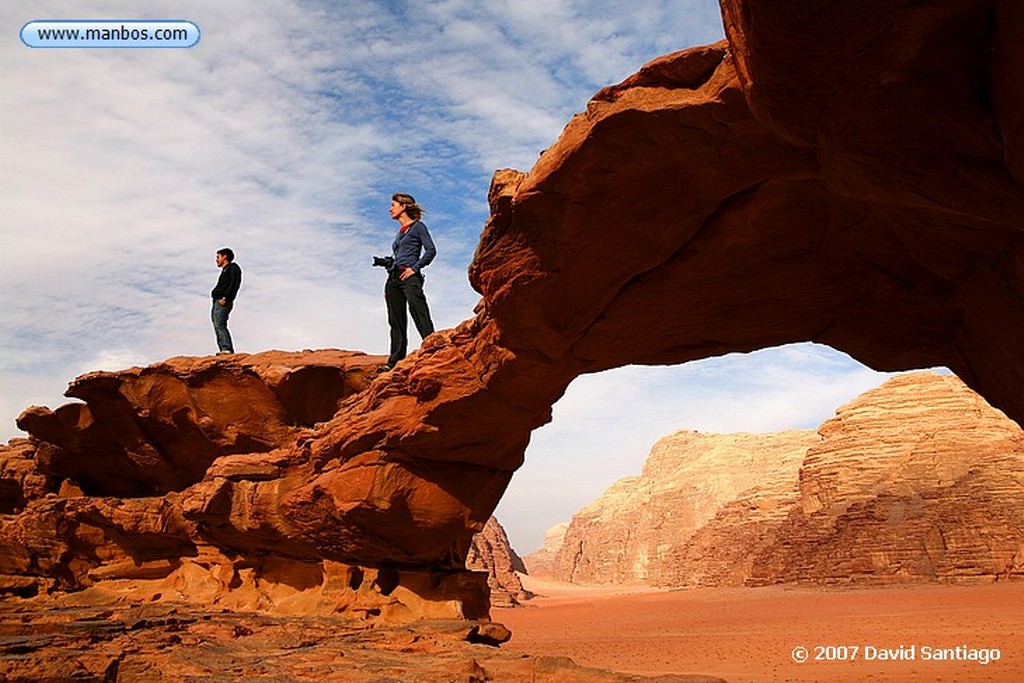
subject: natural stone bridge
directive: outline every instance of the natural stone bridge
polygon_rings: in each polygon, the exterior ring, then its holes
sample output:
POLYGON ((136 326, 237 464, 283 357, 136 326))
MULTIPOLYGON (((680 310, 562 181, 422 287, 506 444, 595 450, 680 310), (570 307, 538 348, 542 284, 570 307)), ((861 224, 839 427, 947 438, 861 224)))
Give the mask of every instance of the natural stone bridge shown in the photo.
MULTIPOLYGON (((252 417, 224 420, 240 405, 198 396, 215 370, 176 371, 184 388, 124 396, 122 378, 99 377, 135 414, 131 442, 102 436, 104 414, 118 420, 126 413, 95 406, 54 413, 35 408, 21 418, 37 442, 17 445, 19 462, 42 463, 40 473, 18 470, 23 509, 73 508, 79 531, 32 527, 25 515, 0 527, 0 541, 9 551, 35 531, 53 542, 61 559, 0 567, 0 573, 42 576, 79 588, 85 576, 169 575, 183 556, 236 564, 223 586, 245 583, 249 568, 265 580, 289 575, 292 588, 329 584, 359 605, 370 582, 377 594, 459 595, 467 586, 408 577, 409 570, 459 570, 473 533, 484 525, 521 460, 532 430, 550 420, 552 406, 575 376, 628 364, 669 364, 807 340, 830 345, 881 371, 945 365, 1018 422, 1024 421, 1024 252, 1021 245, 1024 188, 1024 7, 1013 0, 949 0, 899 7, 880 1, 845 3, 722 0, 727 41, 658 58, 622 83, 599 91, 528 174, 499 170, 490 189, 491 212, 469 275, 482 298, 474 317, 453 330, 437 332, 400 366, 348 396, 335 387, 299 408, 268 408, 251 431, 252 417), (131 472, 139 484, 85 482, 81 458, 102 456, 109 469, 131 472), (61 488, 87 495, 88 505, 42 497, 61 488), (113 557, 135 569, 97 570, 113 557), (303 579, 280 563, 306 563, 303 579), (181 450, 153 446, 168 440, 192 445, 181 450), (108 496, 133 497, 134 503, 112 503, 108 496)), ((281 388, 298 360, 252 384, 254 392, 292 405, 281 388)), ((260 375, 243 361, 221 364, 228 372, 260 375)), ((466 614, 487 612, 478 602, 466 614)))
POLYGON ((347 405, 306 444, 317 477, 285 496, 285 510, 298 534, 324 552, 367 562, 382 556, 426 564, 459 557, 472 531, 484 523, 522 459, 530 431, 550 419, 550 408, 575 376, 628 364, 667 364, 802 341, 825 343, 880 371, 945 365, 1018 422, 1024 420, 1024 247, 1024 51, 1024 8, 1017 3, 952 0, 900 9, 881 1, 837 6, 806 0, 781 6, 768 0, 723 0, 727 42, 661 57, 621 84, 600 91, 528 173, 497 172, 490 193, 491 213, 469 275, 483 298, 472 321, 429 338, 422 351, 347 405), (334 528, 352 529, 352 540, 338 545, 334 528))

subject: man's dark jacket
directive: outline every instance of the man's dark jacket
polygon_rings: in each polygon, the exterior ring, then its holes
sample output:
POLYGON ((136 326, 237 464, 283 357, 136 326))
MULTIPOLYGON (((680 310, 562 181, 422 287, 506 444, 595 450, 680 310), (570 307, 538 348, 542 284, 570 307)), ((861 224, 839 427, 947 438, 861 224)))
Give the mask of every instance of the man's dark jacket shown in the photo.
POLYGON ((211 292, 212 299, 217 300, 224 298, 228 303, 232 303, 236 296, 241 284, 242 270, 235 262, 229 262, 222 270, 216 285, 211 292))

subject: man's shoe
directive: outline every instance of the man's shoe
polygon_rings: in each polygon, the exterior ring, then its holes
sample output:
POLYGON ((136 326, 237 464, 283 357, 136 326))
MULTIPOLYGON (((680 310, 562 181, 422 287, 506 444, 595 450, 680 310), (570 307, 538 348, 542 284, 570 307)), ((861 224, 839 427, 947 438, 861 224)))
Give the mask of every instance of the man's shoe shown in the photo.
POLYGON ((386 364, 382 364, 377 367, 378 372, 382 373, 391 371, 393 368, 393 366, 386 364))

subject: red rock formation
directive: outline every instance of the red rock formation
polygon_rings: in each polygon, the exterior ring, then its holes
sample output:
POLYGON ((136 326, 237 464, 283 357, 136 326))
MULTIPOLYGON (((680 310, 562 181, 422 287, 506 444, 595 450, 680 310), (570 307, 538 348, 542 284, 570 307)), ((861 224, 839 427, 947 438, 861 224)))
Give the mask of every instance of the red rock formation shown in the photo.
POLYGON ((519 605, 529 597, 529 593, 524 589, 517 572, 526 573, 523 561, 512 548, 505 531, 496 518, 491 517, 481 532, 475 535, 466 560, 466 568, 487 573, 490 590, 490 602, 493 607, 511 607, 519 605))
MULTIPOLYGON (((179 358, 146 368, 86 375, 73 382, 67 394, 87 400, 56 409, 30 408, 18 420, 33 438, 0 446, 0 491, 4 492, 0 523, 0 594, 30 597, 56 591, 78 591, 112 600, 192 600, 206 605, 404 621, 421 618, 486 618, 488 607, 487 574, 403 565, 385 555, 367 566, 326 557, 295 534, 281 508, 281 498, 308 479, 311 465, 297 444, 315 422, 331 415, 341 401, 367 387, 382 359, 352 352, 318 351, 298 354, 277 352, 201 359, 179 358)), ((338 529, 337 543, 346 543, 346 530, 338 529)))
MULTIPOLYGON (((311 414, 261 413, 274 389, 240 374, 259 400, 230 421, 262 428, 257 432, 208 426, 191 416, 205 410, 200 400, 186 411, 123 419, 123 405, 112 402, 110 416, 73 408, 52 416, 28 414, 24 424, 46 444, 37 455, 46 472, 79 480, 83 493, 169 496, 199 482, 216 456, 264 453, 270 461, 244 462, 242 476, 214 473, 181 506, 209 543, 243 542, 249 551, 282 546, 297 557, 356 564, 461 568, 473 534, 481 530, 522 458, 531 430, 551 419, 550 407, 577 375, 633 363, 666 364, 809 339, 831 345, 880 370, 946 365, 1013 418, 1024 419, 1022 350, 1024 254, 1019 217, 1024 214, 1023 60, 1017 48, 1024 36, 1024 9, 1010 0, 937 0, 926 5, 873 2, 844 9, 808 0, 780 4, 761 0, 722 0, 727 41, 666 56, 597 94, 529 172, 498 172, 490 192, 491 211, 469 277, 483 297, 474 319, 432 336, 393 372, 348 400, 307 438, 298 425, 324 417, 340 394, 309 407, 311 414), (81 450, 102 455, 105 466, 82 468, 65 454, 81 450), (146 449, 171 424, 177 427, 166 451, 146 449)), ((64 528, 54 531, 54 548, 82 541, 64 528)), ((90 522, 120 529, 104 512, 90 522)), ((178 531, 175 519, 165 518, 154 528, 178 531)))
POLYGON ((940 0, 925 7, 876 2, 846 10, 805 0, 783 6, 762 0, 729 0, 723 4, 727 41, 658 58, 622 83, 600 91, 528 173, 498 172, 490 193, 491 213, 469 273, 472 284, 484 297, 473 320, 429 338, 420 352, 344 407, 307 445, 318 475, 285 498, 285 511, 302 539, 327 556, 374 559, 384 554, 410 563, 457 562, 491 513, 522 456, 530 431, 550 419, 550 407, 576 375, 633 363, 664 364, 806 340, 828 344, 877 369, 894 370, 945 365, 1016 419, 1024 419, 1024 371, 1018 339, 1024 336, 1021 155, 1024 71, 1016 47, 1024 36, 1023 10, 1007 0, 940 0), (323 531, 340 526, 375 543, 352 551, 323 531))
POLYGON ((41 497, 49 490, 55 487, 54 483, 38 470, 34 460, 35 448, 28 439, 13 439, 6 446, 0 445, 0 515, 17 513, 23 510, 29 500, 41 497))
POLYGON ((89 495, 136 497, 179 491, 203 479, 210 464, 219 456, 269 451, 282 446, 292 447, 302 429, 332 417, 343 399, 364 389, 376 373, 373 364, 380 359, 359 353, 329 350, 304 353, 268 352, 254 355, 219 358, 173 358, 154 366, 115 372, 95 372, 77 378, 65 394, 85 402, 67 404, 54 411, 38 407, 29 408, 18 419, 18 425, 39 443, 36 458, 42 473, 58 479, 72 479, 89 495))

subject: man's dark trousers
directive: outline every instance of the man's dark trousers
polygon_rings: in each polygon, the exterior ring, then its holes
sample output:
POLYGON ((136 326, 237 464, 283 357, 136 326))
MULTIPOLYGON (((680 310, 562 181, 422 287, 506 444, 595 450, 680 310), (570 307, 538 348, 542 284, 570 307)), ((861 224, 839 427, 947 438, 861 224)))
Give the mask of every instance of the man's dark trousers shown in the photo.
POLYGON ((433 333, 434 329, 423 287, 424 277, 420 274, 414 274, 405 280, 401 280, 398 272, 391 271, 385 286, 385 298, 387 306, 390 331, 390 353, 387 365, 392 366, 407 355, 408 343, 408 313, 411 316, 422 339, 433 333))

